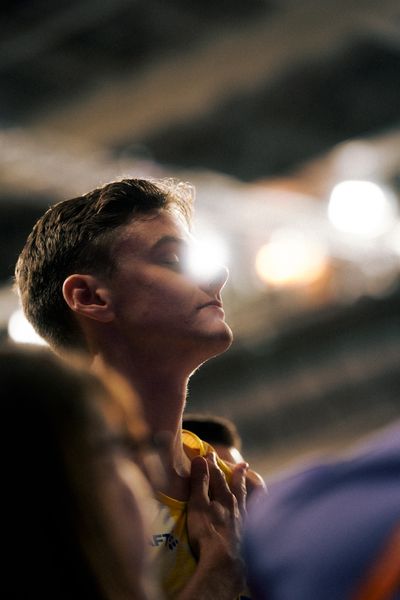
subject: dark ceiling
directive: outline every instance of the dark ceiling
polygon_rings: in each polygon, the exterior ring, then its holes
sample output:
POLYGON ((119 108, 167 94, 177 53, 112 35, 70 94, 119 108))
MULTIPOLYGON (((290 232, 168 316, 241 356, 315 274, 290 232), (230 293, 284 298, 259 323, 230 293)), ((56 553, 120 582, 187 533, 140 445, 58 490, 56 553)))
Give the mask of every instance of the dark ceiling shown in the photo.
MULTIPOLYGON (((151 137, 140 141, 143 147, 160 162, 193 167, 199 166, 228 173, 247 180, 288 172, 299 164, 329 149, 339 142, 350 138, 368 135, 400 123, 400 44, 393 48, 385 42, 358 39, 349 47, 324 60, 318 58, 290 69, 278 77, 273 85, 260 81, 259 86, 250 93, 237 93, 222 104, 198 119, 162 130, 151 137)), ((129 146, 129 138, 122 147, 129 146)))
POLYGON ((188 51, 201 40, 213 34, 223 35, 224 29, 269 13, 273 10, 270 2, 259 0, 247 0, 245 4, 234 0, 168 0, 96 0, 77 1, 61 0, 52 3, 44 0, 21 0, 8 2, 2 20, 2 38, 0 57, 2 117, 3 124, 27 124, 36 116, 57 105, 62 105, 72 97, 83 95, 99 81, 112 80, 116 75, 130 77, 138 70, 168 53, 174 54, 188 51))

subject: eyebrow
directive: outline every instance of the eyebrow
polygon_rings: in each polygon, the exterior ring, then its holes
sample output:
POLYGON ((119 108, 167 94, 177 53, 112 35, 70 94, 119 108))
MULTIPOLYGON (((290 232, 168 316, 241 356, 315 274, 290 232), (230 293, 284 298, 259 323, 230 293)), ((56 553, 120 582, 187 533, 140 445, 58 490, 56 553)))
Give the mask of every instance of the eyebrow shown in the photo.
POLYGON ((153 245, 151 249, 152 251, 156 250, 165 245, 169 243, 174 243, 182 245, 186 245, 187 241, 182 238, 179 238, 175 236, 167 235, 161 238, 153 245))

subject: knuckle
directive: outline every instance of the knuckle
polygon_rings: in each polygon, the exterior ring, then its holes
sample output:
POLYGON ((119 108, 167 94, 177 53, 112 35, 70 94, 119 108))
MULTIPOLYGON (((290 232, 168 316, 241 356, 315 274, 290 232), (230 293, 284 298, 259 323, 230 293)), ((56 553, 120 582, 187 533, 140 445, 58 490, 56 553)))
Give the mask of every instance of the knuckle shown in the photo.
POLYGON ((236 510, 237 506, 237 500, 234 494, 230 493, 227 495, 226 502, 226 507, 230 510, 228 511, 233 512, 236 510))

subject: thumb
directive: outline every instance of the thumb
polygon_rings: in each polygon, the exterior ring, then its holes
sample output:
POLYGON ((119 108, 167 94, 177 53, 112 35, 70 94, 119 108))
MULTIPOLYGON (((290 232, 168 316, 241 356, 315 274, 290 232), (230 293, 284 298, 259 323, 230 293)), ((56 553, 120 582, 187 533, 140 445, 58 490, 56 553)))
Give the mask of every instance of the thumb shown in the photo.
POLYGON ((244 462, 236 465, 232 473, 231 481, 230 486, 232 492, 235 496, 237 500, 239 510, 242 516, 244 516, 246 512, 246 500, 247 496, 246 479, 246 475, 249 465, 244 462))

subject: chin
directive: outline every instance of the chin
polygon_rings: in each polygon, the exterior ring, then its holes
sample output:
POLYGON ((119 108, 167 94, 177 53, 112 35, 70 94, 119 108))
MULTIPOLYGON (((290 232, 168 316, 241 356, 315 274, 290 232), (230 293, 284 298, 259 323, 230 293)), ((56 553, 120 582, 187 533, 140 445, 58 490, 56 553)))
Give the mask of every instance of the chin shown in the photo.
POLYGON ((223 333, 221 341, 225 343, 226 345, 225 350, 227 350, 231 345, 233 341, 233 333, 229 326, 227 324, 225 330, 223 333))
POLYGON ((191 356, 193 360, 192 365, 192 373, 196 371, 200 366, 209 360, 227 351, 230 347, 233 341, 233 335, 231 330, 228 325, 224 324, 224 327, 220 327, 217 329, 209 330, 205 335, 204 331, 196 339, 192 338, 191 343, 191 350, 188 349, 186 356, 192 355, 191 356))
POLYGON ((229 349, 233 341, 233 334, 231 330, 228 325, 224 324, 225 326, 217 331, 213 332, 210 336, 205 345, 205 349, 209 350, 209 354, 208 359, 218 355, 223 353, 229 349))
POLYGON ((213 358, 217 357, 225 352, 229 349, 231 345, 234 337, 230 334, 229 339, 227 335, 225 338, 220 337, 217 341, 214 337, 212 344, 209 339, 208 342, 210 342, 202 347, 202 351, 197 354, 197 359, 193 360, 190 376, 194 374, 199 368, 213 358))

